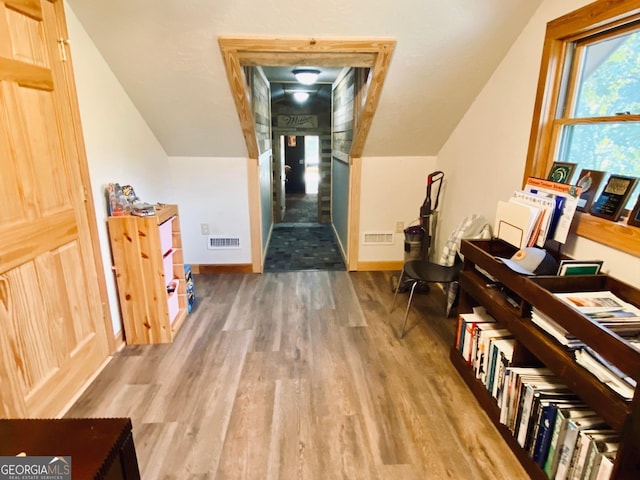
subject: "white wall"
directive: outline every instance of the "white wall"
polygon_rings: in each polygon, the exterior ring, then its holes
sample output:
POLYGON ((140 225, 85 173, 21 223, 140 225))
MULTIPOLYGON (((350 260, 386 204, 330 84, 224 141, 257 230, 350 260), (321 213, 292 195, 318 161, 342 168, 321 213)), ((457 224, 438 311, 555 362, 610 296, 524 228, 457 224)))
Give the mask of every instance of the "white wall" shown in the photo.
POLYGON ((103 262, 114 332, 120 331, 122 326, 114 277, 111 268, 111 257, 106 224, 107 210, 104 192, 105 184, 112 182, 132 185, 140 198, 151 203, 170 201, 168 159, 163 149, 107 65, 68 4, 64 2, 81 119, 87 155, 103 262))
POLYGON ((247 160, 242 158, 183 157, 170 157, 169 161, 172 174, 172 188, 180 213, 184 258, 186 264, 208 265, 221 264, 251 264, 251 249, 247 173, 247 160), (207 224, 211 235, 240 238, 240 249, 213 250, 207 250, 207 236, 201 234, 201 224, 207 224))
MULTIPOLYGON (((497 201, 508 199, 514 190, 520 188, 525 164, 545 31, 547 22, 591 2, 591 0, 546 0, 534 15, 438 155, 438 166, 445 172, 447 180, 447 192, 440 216, 441 226, 436 248, 441 248, 447 236, 442 233, 451 231, 464 216, 470 213, 481 213, 493 223, 497 201)), ((640 259, 581 238, 573 237, 567 243, 563 251, 574 258, 599 258, 604 260, 604 269, 613 276, 632 284, 640 284, 640 259)))
POLYGON ((363 233, 374 233, 395 232, 397 222, 403 222, 406 228, 413 222, 418 225, 420 207, 425 199, 427 175, 435 170, 436 157, 363 157, 362 162, 360 216, 359 262, 382 261, 402 261, 404 257, 404 233, 394 233, 394 245, 363 245, 363 233))

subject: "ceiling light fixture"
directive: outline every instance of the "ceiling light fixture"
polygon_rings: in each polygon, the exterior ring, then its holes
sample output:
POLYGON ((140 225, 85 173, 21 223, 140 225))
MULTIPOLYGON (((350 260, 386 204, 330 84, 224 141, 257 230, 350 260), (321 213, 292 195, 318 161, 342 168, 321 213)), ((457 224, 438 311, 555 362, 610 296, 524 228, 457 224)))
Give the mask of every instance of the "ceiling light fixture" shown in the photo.
POLYGON ((293 93, 295 100, 301 103, 306 101, 309 97, 309 93, 307 92, 299 91, 293 93))
POLYGON ((320 75, 320 71, 316 69, 304 68, 299 69, 294 69, 293 74, 297 81, 305 85, 311 85, 315 83, 320 75))

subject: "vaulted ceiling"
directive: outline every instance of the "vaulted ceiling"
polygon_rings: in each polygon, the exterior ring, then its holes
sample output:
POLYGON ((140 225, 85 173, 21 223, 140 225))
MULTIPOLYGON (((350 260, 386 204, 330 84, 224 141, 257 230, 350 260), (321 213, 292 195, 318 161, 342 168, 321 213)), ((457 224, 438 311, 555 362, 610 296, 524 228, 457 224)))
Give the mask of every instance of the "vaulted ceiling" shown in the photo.
POLYGON ((91 0, 66 0, 169 156, 245 157, 246 147, 218 44, 219 36, 251 36, 339 38, 349 39, 382 37, 395 38, 397 42, 380 101, 364 149, 364 156, 391 156, 436 155, 542 0, 406 0, 399 2, 384 0, 326 0, 322 2, 235 0, 110 0, 106 2, 91 0))

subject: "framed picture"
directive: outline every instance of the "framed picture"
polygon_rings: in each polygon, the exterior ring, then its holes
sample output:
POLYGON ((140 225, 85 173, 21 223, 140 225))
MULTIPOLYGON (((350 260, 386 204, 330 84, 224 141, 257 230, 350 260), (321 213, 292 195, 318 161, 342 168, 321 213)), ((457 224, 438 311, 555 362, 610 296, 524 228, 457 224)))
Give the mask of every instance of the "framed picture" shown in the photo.
POLYGON ((587 212, 591 209, 592 204, 599 187, 604 177, 605 172, 595 170, 583 169, 578 176, 578 180, 576 185, 582 187, 582 192, 577 204, 577 210, 587 212))
POLYGON ((608 180, 601 194, 591 208, 591 214, 597 216, 616 222, 618 221, 630 195, 638 182, 639 178, 619 175, 611 175, 608 180))
POLYGON ((629 217, 627 221, 628 225, 637 226, 635 227, 640 227, 640 195, 639 195, 635 205, 629 216, 629 217))
POLYGON ((549 173, 547 180, 550 180, 559 183, 569 184, 571 181, 574 172, 577 166, 577 163, 559 162, 554 162, 549 173))
POLYGON ((558 272, 558 276, 585 275, 595 275, 599 273, 602 267, 603 261, 599 260, 588 261, 576 260, 570 260, 566 259, 560 261, 558 272))

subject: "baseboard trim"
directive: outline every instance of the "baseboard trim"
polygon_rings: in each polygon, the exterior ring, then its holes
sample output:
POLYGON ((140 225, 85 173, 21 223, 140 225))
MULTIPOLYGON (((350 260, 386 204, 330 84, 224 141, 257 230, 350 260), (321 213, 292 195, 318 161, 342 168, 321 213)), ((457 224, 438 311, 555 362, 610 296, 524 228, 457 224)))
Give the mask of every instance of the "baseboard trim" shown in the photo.
POLYGON ((402 270, 403 265, 404 261, 373 261, 369 262, 358 262, 357 267, 359 271, 398 271, 402 270))
POLYGON ((212 274, 235 273, 254 273, 252 264, 228 264, 226 265, 198 265, 192 266, 192 270, 194 274, 212 274))
POLYGON ((124 330, 122 327, 118 332, 114 333, 114 343, 116 348, 115 351, 118 352, 123 349, 126 344, 126 342, 124 336, 124 330))

